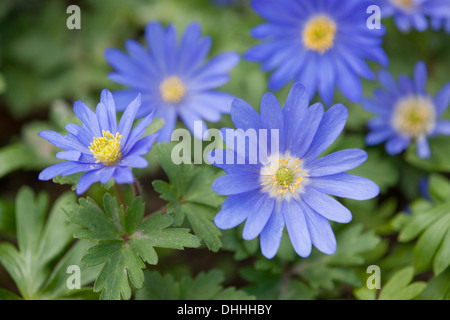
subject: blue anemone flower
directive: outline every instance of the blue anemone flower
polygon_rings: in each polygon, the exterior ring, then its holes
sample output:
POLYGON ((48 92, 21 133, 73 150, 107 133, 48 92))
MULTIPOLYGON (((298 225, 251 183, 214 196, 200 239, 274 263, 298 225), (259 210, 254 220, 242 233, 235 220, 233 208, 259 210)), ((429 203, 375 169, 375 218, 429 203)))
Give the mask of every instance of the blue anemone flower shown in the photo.
POLYGON ((82 172, 86 172, 79 180, 76 191, 77 194, 82 194, 94 183, 99 181, 105 185, 112 177, 117 184, 134 183, 134 177, 129 167, 143 168, 149 164, 142 156, 149 152, 158 135, 158 133, 142 137, 153 120, 153 114, 144 117, 132 130, 132 126, 141 103, 140 94, 128 105, 118 124, 116 118, 116 106, 111 92, 105 89, 101 94, 100 102, 97 106, 95 114, 83 101, 75 101, 73 110, 82 123, 81 126, 76 124, 67 124, 65 128, 69 132, 64 136, 54 131, 40 131, 39 136, 47 140, 54 145, 65 150, 57 153, 56 157, 67 161, 61 162, 44 169, 39 176, 39 180, 48 180, 60 175, 65 176, 82 172))
POLYGON ((385 147, 387 152, 391 155, 399 154, 409 146, 412 141, 417 142, 417 153, 419 157, 426 158, 430 156, 428 138, 439 134, 450 135, 450 121, 439 119, 449 105, 450 99, 450 82, 446 85, 433 97, 426 91, 427 73, 426 65, 422 62, 417 62, 413 79, 403 75, 399 75, 397 84, 392 74, 385 70, 379 71, 379 80, 384 89, 379 88, 374 91, 374 97, 365 99, 362 106, 370 112, 375 113, 376 117, 369 121, 368 126, 370 131, 366 138, 366 143, 371 146, 387 141, 385 147))
POLYGON ((309 256, 313 245, 325 254, 333 254, 337 246, 335 236, 328 220, 347 224, 352 218, 351 212, 332 196, 361 200, 371 199, 379 194, 379 187, 368 179, 345 172, 361 165, 367 158, 367 153, 359 149, 346 149, 318 158, 335 140, 343 130, 348 117, 348 112, 345 106, 338 104, 331 107, 325 112, 322 104, 317 103, 308 108, 309 99, 307 91, 303 85, 295 83, 292 87, 283 109, 273 93, 266 93, 261 100, 259 115, 252 106, 240 99, 234 100, 231 109, 231 116, 237 130, 222 129, 224 140, 230 149, 216 149, 209 153, 208 161, 228 173, 215 180, 212 187, 216 193, 228 196, 214 220, 216 225, 222 229, 234 228, 246 220, 243 232, 243 238, 249 240, 260 236, 261 253, 270 260, 278 250, 285 225, 295 251, 302 257, 309 256))
MULTIPOLYGON (((179 115, 188 128, 201 139, 203 137, 193 131, 194 121, 206 120, 212 122, 220 121, 222 113, 229 113, 231 102, 234 97, 227 93, 214 90, 228 82, 230 77, 228 72, 237 65, 240 59, 239 54, 232 52, 222 53, 204 63, 210 50, 212 41, 209 36, 201 37, 201 26, 197 23, 193 23, 188 26, 178 42, 176 29, 172 24, 165 29, 159 22, 150 22, 145 29, 145 38, 148 46, 148 50, 139 43, 133 40, 126 41, 125 46, 129 55, 117 49, 110 48, 105 51, 105 58, 116 71, 109 74, 109 79, 131 88, 113 92, 119 110, 125 106, 140 92, 142 96, 142 106, 138 113, 138 117, 146 115, 154 109, 154 116, 165 119, 165 126, 161 129, 158 141, 169 141, 179 115)), ((205 131, 207 127, 203 122, 202 126, 205 131)))
POLYGON ((393 16, 396 25, 399 30, 403 32, 408 32, 412 29, 422 32, 428 29, 428 17, 432 20, 437 19, 450 19, 450 2, 447 0, 379 0, 383 17, 389 17, 393 16))
POLYGON ((252 8, 268 22, 254 28, 251 33, 254 38, 266 40, 246 52, 243 57, 249 60, 262 63, 262 70, 266 72, 275 70, 269 78, 269 90, 279 90, 292 80, 302 83, 306 86, 311 98, 317 91, 325 103, 331 106, 336 86, 345 97, 354 102, 359 101, 362 97, 362 85, 360 77, 370 80, 374 80, 375 76, 365 60, 374 61, 384 66, 388 65, 388 59, 381 45, 385 30, 383 26, 378 29, 369 29, 366 22, 370 16, 366 12, 372 2, 364 0, 256 0, 251 2, 252 8))

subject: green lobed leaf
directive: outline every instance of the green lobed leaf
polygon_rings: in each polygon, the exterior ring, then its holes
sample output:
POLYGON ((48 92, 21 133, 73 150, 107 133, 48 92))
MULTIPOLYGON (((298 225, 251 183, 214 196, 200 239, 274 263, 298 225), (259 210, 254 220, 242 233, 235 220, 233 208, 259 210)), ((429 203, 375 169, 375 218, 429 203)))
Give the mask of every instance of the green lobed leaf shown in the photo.
POLYGON ((414 275, 414 267, 407 267, 395 273, 382 289, 379 296, 379 300, 411 300, 417 297, 424 290, 426 286, 426 282, 418 282, 410 283, 413 279, 414 275))
POLYGON ((158 257, 154 247, 177 249, 181 250, 187 247, 198 247, 200 243, 197 237, 189 233, 189 229, 181 228, 172 228, 173 218, 169 215, 155 214, 143 219, 145 212, 145 205, 141 197, 135 198, 130 206, 124 211, 123 205, 119 206, 116 198, 108 193, 103 198, 103 211, 91 198, 80 199, 79 204, 67 212, 70 221, 82 228, 74 233, 76 237, 97 241, 97 244, 89 249, 82 259, 82 263, 88 267, 99 266, 103 265, 94 285, 94 292, 101 292, 100 299, 130 299, 131 295, 130 283, 135 288, 142 287, 144 278, 142 269, 146 267, 145 262, 155 265, 158 261, 158 257))

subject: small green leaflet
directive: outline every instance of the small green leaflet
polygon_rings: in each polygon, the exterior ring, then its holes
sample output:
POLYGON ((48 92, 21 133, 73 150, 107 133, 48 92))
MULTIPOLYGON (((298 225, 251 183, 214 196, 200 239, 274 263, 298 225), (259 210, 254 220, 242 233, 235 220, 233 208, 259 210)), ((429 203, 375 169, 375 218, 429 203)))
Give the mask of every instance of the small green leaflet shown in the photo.
POLYGON ((146 268, 145 263, 156 265, 159 259, 154 247, 180 249, 187 247, 195 248, 200 245, 199 238, 189 233, 189 229, 181 228, 171 228, 174 219, 169 215, 156 214, 144 219, 145 207, 142 197, 137 197, 125 213, 123 206, 118 204, 116 198, 106 193, 103 200, 103 209, 99 207, 95 201, 90 198, 80 199, 78 204, 66 212, 70 221, 80 227, 73 236, 82 239, 96 240, 97 245, 93 246, 82 259, 82 263, 89 267, 104 264, 94 286, 94 292, 101 292, 100 298, 108 300, 115 299, 130 299, 131 295, 130 283, 136 288, 141 288, 144 282, 144 275, 142 269, 146 268))
MULTIPOLYGON (((69 266, 78 266, 82 275, 79 285, 84 286, 92 282, 98 273, 98 268, 87 269, 81 265, 81 256, 92 245, 87 241, 78 241, 68 249, 73 240, 73 226, 67 223, 64 211, 75 203, 75 196, 71 193, 65 193, 57 199, 47 218, 48 197, 43 192, 36 196, 29 187, 22 187, 17 194, 15 206, 15 211, 17 242, 18 248, 8 242, 0 242, 0 263, 7 271, 15 283, 23 299, 64 299, 84 296, 84 290, 70 290, 66 284, 68 276, 67 270, 69 266)), ((3 289, 0 293, 0 299, 12 299, 18 297, 3 289)))
POLYGON ((224 200, 224 198, 213 191, 211 187, 213 181, 218 177, 219 173, 210 167, 185 164, 175 165, 171 159, 171 150, 172 145, 159 143, 155 147, 158 160, 167 175, 169 179, 169 183, 162 181, 154 181, 153 185, 156 191, 161 194, 161 198, 169 202, 168 207, 168 212, 174 216, 176 225, 182 225, 185 220, 187 220, 194 232, 206 245, 212 251, 217 252, 222 245, 220 240, 221 232, 213 222, 215 216, 224 200))

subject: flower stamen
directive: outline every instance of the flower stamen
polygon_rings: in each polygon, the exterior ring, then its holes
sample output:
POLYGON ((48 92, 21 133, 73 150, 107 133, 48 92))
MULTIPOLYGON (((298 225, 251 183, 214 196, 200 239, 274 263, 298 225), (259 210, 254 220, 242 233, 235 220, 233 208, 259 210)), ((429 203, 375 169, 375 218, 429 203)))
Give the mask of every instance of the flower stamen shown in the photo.
POLYGON ((100 162, 107 166, 115 165, 122 157, 120 149, 120 142, 121 136, 118 132, 114 135, 109 131, 102 130, 102 137, 95 137, 91 143, 89 148, 93 155, 97 159, 96 163, 100 162))
POLYGON ((170 76, 163 81, 160 86, 160 91, 162 98, 165 102, 172 103, 178 103, 182 100, 186 93, 186 88, 183 82, 178 77, 174 76, 170 76))
POLYGON ((419 135, 429 133, 431 132, 434 126, 436 116, 433 102, 428 97, 412 96, 401 100, 395 105, 392 120, 392 125, 399 133, 417 138, 419 135))
POLYGON ((309 20, 306 24, 303 30, 302 37, 304 46, 308 49, 313 50, 319 53, 319 54, 323 54, 334 46, 334 42, 337 28, 336 24, 333 20, 326 16, 316 16, 309 20))

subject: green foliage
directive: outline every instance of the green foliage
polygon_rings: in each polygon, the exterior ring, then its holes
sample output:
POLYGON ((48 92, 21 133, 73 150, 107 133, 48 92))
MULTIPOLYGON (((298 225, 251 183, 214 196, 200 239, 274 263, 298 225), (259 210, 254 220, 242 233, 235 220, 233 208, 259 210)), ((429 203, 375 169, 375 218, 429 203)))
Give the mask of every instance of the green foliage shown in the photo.
POLYGON ((154 247, 180 249, 187 247, 195 247, 199 246, 198 238, 189 233, 189 229, 181 228, 171 228, 174 219, 169 215, 155 214, 144 218, 145 206, 141 197, 135 198, 132 204, 125 210, 123 205, 118 205, 116 198, 106 193, 103 200, 103 209, 99 207, 95 201, 89 198, 79 200, 79 204, 66 210, 69 221, 80 227, 73 235, 77 238, 95 241, 96 245, 90 248, 87 253, 82 259, 82 263, 88 267, 103 265, 102 269, 95 282, 94 291, 101 292, 100 299, 130 299, 131 293, 129 282, 136 288, 141 288, 144 281, 143 269, 146 267, 145 263, 154 265, 158 263, 158 257, 154 247))
POLYGON ((207 273, 200 273, 194 278, 187 276, 183 277, 177 282, 171 274, 163 275, 156 271, 145 271, 145 282, 143 288, 136 292, 136 299, 141 300, 251 300, 256 298, 241 290, 238 290, 233 287, 224 288, 222 284, 224 280, 223 272, 216 270, 212 270, 207 273))
POLYGON ((394 274, 394 275, 386 284, 382 289, 379 296, 378 300, 410 300, 415 298, 424 290, 426 286, 425 282, 419 282, 410 283, 413 279, 414 273, 414 269, 411 267, 407 267, 394 274))
MULTIPOLYGON (((55 203, 46 220, 46 215, 48 204, 48 197, 43 192, 36 196, 30 188, 24 186, 16 196, 15 213, 17 241, 18 248, 8 242, 0 242, 0 262, 14 281, 22 299, 53 299, 81 297, 85 294, 83 290, 70 290, 66 284, 67 275, 66 269, 73 264, 79 266, 82 273, 81 284, 86 286, 94 279, 99 269, 88 270, 80 265, 81 256, 91 245, 86 241, 78 241, 69 248, 69 246, 73 241, 72 233, 74 227, 66 222, 64 210, 75 202, 75 196, 71 193, 64 193, 55 203)), ((0 293, 0 298, 7 299, 18 297, 3 289, 0 293)))
MULTIPOLYGON (((159 20, 163 25, 174 24, 179 31, 195 20, 202 24, 202 34, 212 37, 211 56, 231 50, 243 53, 258 41, 251 37, 249 30, 263 21, 247 4, 231 7, 217 7, 209 0, 110 0, 106 7, 102 1, 77 0, 82 12, 82 30, 66 29, 66 3, 58 0, 2 0, 0 4, 0 104, 3 112, 0 124, 0 285, 0 299, 188 299, 415 299, 450 300, 450 159, 449 136, 430 137, 431 158, 419 159, 414 143, 404 153, 394 157, 387 154, 383 145, 367 147, 364 140, 367 133, 367 121, 373 116, 356 103, 351 103, 336 91, 335 102, 344 104, 349 111, 349 118, 344 132, 324 154, 347 148, 362 148, 368 152, 368 160, 350 173, 368 178, 380 185, 380 197, 366 201, 339 199, 354 215, 349 225, 332 224, 338 244, 336 254, 328 256, 314 249, 307 259, 296 255, 285 233, 277 257, 268 261, 260 255, 259 238, 249 241, 242 239, 243 224, 230 230, 218 230, 213 221, 225 198, 213 192, 210 185, 222 172, 215 167, 204 164, 173 164, 171 158, 172 144, 157 143, 147 156, 150 167, 133 172, 143 186, 142 198, 136 198, 128 186, 123 188, 127 206, 118 204, 119 194, 112 189, 112 181, 103 187, 93 186, 89 191, 89 197, 77 200, 73 191, 61 194, 59 190, 74 190, 82 173, 52 180, 58 185, 37 181, 38 171, 58 161, 54 155, 59 149, 36 135, 41 130, 54 130, 64 134, 66 123, 80 123, 72 110, 73 101, 83 100, 93 109, 103 88, 113 91, 124 88, 108 79, 107 74, 113 70, 104 59, 104 50, 110 46, 125 50, 125 41, 132 38, 144 44, 144 27, 150 20, 159 20), (379 265, 382 277, 381 290, 366 288, 368 265, 379 265), (80 266, 82 289, 70 290, 67 285, 70 265, 80 266), (420 192, 418 182, 428 176, 429 185, 428 196, 420 192), (47 191, 36 194, 22 183, 47 191), (194 259, 190 250, 177 251, 186 248, 197 248, 194 259)), ((450 42, 443 40, 449 35, 435 31, 400 33, 391 19, 385 19, 386 33, 383 44, 389 58, 389 70, 395 75, 412 73, 412 66, 419 60, 424 60, 429 68, 428 90, 433 96, 448 80, 450 42)), ((231 71, 230 81, 219 90, 244 99, 258 110, 260 99, 267 90, 268 74, 261 71, 260 65, 242 59, 239 65, 231 71)), ((363 80, 364 96, 370 97, 379 83, 363 80)), ((233 126, 230 115, 223 115, 221 121, 207 126, 217 128, 233 126)), ((164 125, 164 120, 156 118, 145 134, 154 133, 164 125)), ((287 86, 275 94, 283 104, 289 90, 287 86)), ((320 102, 319 96, 314 96, 311 103, 320 102)), ((450 119, 450 108, 443 117, 450 119)))
POLYGON ((436 276, 446 269, 450 264, 450 202, 447 197, 447 192, 450 187, 450 182, 439 176, 433 176, 430 180, 430 192, 436 200, 432 203, 428 203, 418 202, 418 205, 412 207, 412 215, 404 219, 399 226, 399 241, 406 242, 418 238, 414 248, 414 265, 416 270, 421 271, 428 270, 431 266, 436 276))
POLYGON ((212 251, 217 252, 222 245, 220 240, 221 232, 213 223, 213 219, 223 201, 224 198, 213 192, 211 188, 212 183, 220 174, 210 167, 205 166, 201 167, 190 164, 185 164, 175 165, 171 159, 171 155, 172 149, 170 144, 163 144, 161 143, 155 146, 158 161, 168 177, 170 183, 160 180, 154 181, 153 185, 156 191, 161 194, 161 198, 169 202, 167 211, 173 215, 177 225, 181 225, 186 221, 190 225, 195 233, 206 245, 212 251))

